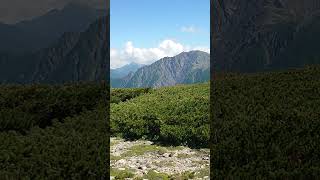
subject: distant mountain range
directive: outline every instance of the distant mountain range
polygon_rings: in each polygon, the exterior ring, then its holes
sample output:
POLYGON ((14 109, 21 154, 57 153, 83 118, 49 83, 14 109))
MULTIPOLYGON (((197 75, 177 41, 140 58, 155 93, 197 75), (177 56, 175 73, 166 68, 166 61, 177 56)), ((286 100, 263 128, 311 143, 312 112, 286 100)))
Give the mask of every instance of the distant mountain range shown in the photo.
MULTIPOLYGON (((109 22, 109 16, 100 16, 107 13, 102 13, 101 10, 97 10, 72 3, 68 5, 62 10, 54 10, 45 15, 26 22, 21 22, 11 27, 21 30, 22 29, 29 34, 40 32, 48 30, 48 33, 40 33, 39 37, 27 39, 18 35, 17 41, 23 41, 33 47, 24 51, 20 51, 20 46, 12 46, 13 49, 0 48, 0 83, 57 83, 100 80, 105 79, 105 75, 108 71, 109 48, 108 44, 109 38, 108 30, 109 22), (38 43, 44 36, 43 43, 38 43)), ((7 32, 14 34, 14 31, 7 32)), ((5 44, 2 40, 0 44, 5 44)), ((0 28, 0 32, 4 30, 0 28)))
POLYGON ((116 79, 111 79, 111 86, 115 88, 143 87, 155 87, 170 86, 178 84, 183 84, 198 83, 202 82, 209 81, 210 77, 210 56, 208 53, 200 51, 190 51, 181 53, 173 57, 166 57, 159 60, 150 65, 147 65, 140 68, 135 72, 131 73, 126 76, 122 78, 116 79))
POLYGON ((110 70, 110 78, 113 79, 117 79, 126 77, 128 74, 136 72, 139 68, 143 67, 145 65, 139 64, 133 62, 131 63, 126 65, 119 68, 113 69, 110 70))

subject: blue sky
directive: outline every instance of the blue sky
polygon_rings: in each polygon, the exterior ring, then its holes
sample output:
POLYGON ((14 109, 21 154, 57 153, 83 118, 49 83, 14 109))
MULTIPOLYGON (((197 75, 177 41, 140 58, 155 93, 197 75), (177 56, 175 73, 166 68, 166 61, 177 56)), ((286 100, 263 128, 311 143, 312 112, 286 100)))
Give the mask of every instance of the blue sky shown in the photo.
POLYGON ((149 64, 164 56, 172 56, 184 51, 195 49, 208 51, 210 44, 210 0, 111 0, 110 10, 111 56, 111 68, 119 67, 126 64, 133 62, 145 64, 149 64))

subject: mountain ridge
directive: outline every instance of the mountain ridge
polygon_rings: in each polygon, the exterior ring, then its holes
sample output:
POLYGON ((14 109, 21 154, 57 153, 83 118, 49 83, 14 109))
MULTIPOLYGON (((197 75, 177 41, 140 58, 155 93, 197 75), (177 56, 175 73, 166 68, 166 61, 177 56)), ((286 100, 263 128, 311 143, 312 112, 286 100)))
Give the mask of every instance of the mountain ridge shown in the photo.
MULTIPOLYGON (((108 55, 107 38, 106 17, 99 19, 90 25, 88 29, 84 32, 80 33, 74 40, 76 40, 73 47, 71 49, 67 49, 67 51, 64 56, 59 59, 61 63, 59 63, 55 66, 51 68, 51 72, 47 73, 48 71, 43 70, 42 74, 34 75, 33 82, 50 82, 55 83, 84 81, 103 80, 107 71, 107 67, 106 63, 108 55), (43 74, 47 76, 47 78, 39 79, 43 74)), ((51 62, 46 61, 42 61, 43 64, 47 64, 51 62)))
POLYGON ((113 79, 117 79, 126 77, 126 76, 132 72, 133 73, 135 72, 140 68, 146 65, 135 63, 136 62, 132 62, 130 63, 118 68, 110 69, 110 78, 113 79))
POLYGON ((0 83, 20 83, 24 84, 29 83, 47 83, 51 84, 71 82, 105 80, 105 75, 107 72, 109 53, 108 55, 109 48, 107 44, 109 36, 107 34, 108 17, 102 17, 91 24, 87 30, 83 32, 65 32, 52 46, 45 48, 33 53, 26 53, 16 57, 11 54, 3 53, 0 57, 0 62, 3 66, 0 67, 1 74, 0 79, 0 83), (8 68, 10 71, 6 71, 8 68))
POLYGON ((202 82, 209 81, 210 77, 209 73, 210 65, 210 56, 208 53, 196 50, 195 51, 183 52, 175 56, 171 57, 165 57, 149 65, 144 66, 140 68, 130 77, 126 77, 126 80, 122 79, 111 84, 112 87, 117 87, 120 83, 120 87, 130 88, 131 87, 155 87, 170 86, 178 84, 186 84, 202 82))

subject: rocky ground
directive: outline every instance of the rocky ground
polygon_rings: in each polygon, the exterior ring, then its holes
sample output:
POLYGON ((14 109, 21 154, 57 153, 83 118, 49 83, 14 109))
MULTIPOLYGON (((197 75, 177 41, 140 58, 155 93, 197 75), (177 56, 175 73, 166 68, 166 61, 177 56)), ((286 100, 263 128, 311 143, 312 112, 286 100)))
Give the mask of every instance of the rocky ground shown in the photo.
POLYGON ((110 179, 186 179, 209 179, 209 149, 202 149, 196 150, 181 146, 177 147, 167 147, 156 145, 149 141, 142 140, 134 141, 125 141, 119 138, 111 138, 111 175, 110 179))

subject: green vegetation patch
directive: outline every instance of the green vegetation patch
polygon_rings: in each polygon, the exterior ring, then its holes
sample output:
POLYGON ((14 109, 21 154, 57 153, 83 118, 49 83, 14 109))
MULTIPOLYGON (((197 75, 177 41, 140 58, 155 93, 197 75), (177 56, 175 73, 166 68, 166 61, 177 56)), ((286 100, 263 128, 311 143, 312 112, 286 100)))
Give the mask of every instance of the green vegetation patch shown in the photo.
POLYGON ((149 152, 158 152, 159 154, 163 154, 167 152, 167 150, 166 148, 154 145, 135 145, 128 149, 128 151, 122 154, 121 157, 126 157, 137 156, 142 155, 149 152))
POLYGON ((115 177, 113 178, 117 180, 122 180, 128 178, 132 178, 134 177, 134 173, 130 170, 126 169, 124 170, 120 170, 115 168, 111 168, 110 172, 110 176, 111 176, 115 177))
POLYGON ((155 172, 155 171, 152 170, 150 171, 145 175, 144 175, 142 179, 146 179, 159 180, 169 180, 170 176, 168 174, 155 172))
POLYGON ((77 84, 53 85, 0 85, 0 131, 6 131, 15 130, 24 133, 33 127, 39 127, 44 128, 51 125, 54 118, 60 122, 63 122, 64 118, 74 116, 86 110, 92 110, 99 104, 106 103, 107 94, 107 90, 105 86, 101 84, 89 83, 81 83, 77 84))
POLYGON ((212 177, 240 177, 273 178, 277 177, 281 179, 286 178, 310 179, 320 176, 320 137, 320 67, 311 67, 301 70, 293 70, 285 72, 253 74, 232 76, 222 79, 217 79, 213 87, 213 108, 211 108, 213 116, 211 135, 212 137, 211 161, 213 169, 211 169, 212 177))
POLYGON ((208 177, 210 177, 210 168, 205 168, 203 169, 202 169, 198 171, 195 172, 194 175, 196 178, 203 178, 207 176, 208 177))
POLYGON ((210 92, 208 83, 203 84, 189 85, 181 85, 173 87, 168 87, 156 89, 151 92, 122 103, 116 104, 111 104, 111 133, 115 135, 118 134, 122 135, 125 139, 136 139, 145 138, 149 140, 156 141, 164 144, 177 145, 188 145, 192 147, 208 147, 209 141, 209 96, 210 92))
POLYGON ((159 162, 155 162, 151 163, 159 167, 172 167, 176 164, 172 161, 163 161, 159 162))
POLYGON ((122 159, 124 159, 120 156, 116 156, 110 155, 110 161, 116 161, 122 159))
POLYGON ((111 100, 110 98, 110 103, 115 103, 124 102, 131 99, 144 94, 147 93, 148 93, 152 90, 149 88, 123 88, 125 89, 117 88, 112 88, 110 94, 111 100))
POLYGON ((113 141, 110 141, 110 147, 111 147, 120 143, 121 141, 121 139, 117 137, 116 138, 112 137, 114 138, 113 141))
MULTIPOLYGON (((106 100, 109 93, 104 86, 93 84, 79 84, 75 85, 55 86, 44 85, 24 86, 1 86, 0 91, 0 104, 1 108, 12 109, 5 114, 4 111, 0 112, 0 117, 2 118, 9 114, 11 118, 7 118, 9 125, 4 127, 1 123, 2 130, 0 134, 0 177, 7 179, 45 179, 49 177, 53 179, 107 179, 108 170, 109 136, 106 119, 107 117, 106 100), (19 116, 15 114, 16 112, 20 112, 19 116), (30 127, 27 122, 32 122, 30 127), (42 121, 46 126, 42 127, 42 121)), ((3 124, 4 119, 0 119, 3 124)))

